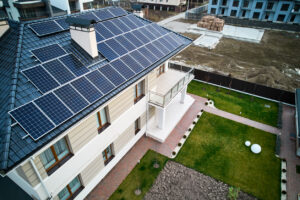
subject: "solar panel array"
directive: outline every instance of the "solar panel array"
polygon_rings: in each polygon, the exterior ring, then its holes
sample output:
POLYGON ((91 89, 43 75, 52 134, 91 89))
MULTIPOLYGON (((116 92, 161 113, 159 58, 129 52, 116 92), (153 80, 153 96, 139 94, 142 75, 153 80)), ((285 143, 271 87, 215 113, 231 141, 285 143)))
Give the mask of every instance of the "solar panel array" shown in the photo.
MULTIPOLYGON (((44 36, 55 33, 67 30, 69 29, 69 25, 65 22, 65 19, 58 19, 56 20, 48 21, 31 24, 28 26, 39 36, 44 36)), ((77 16, 78 17, 91 20, 94 20, 98 22, 122 16, 127 15, 127 12, 122 9, 118 7, 108 7, 110 8, 100 10, 95 12, 89 12, 83 13, 77 16)))
MULTIPOLYGON (((85 66, 72 54, 67 54, 62 47, 56 44, 51 45, 31 51, 42 63, 21 72, 45 95, 11 111, 10 114, 33 139, 37 140, 87 107, 99 100, 107 94, 155 63, 185 43, 182 39, 175 34, 164 29, 153 23, 144 23, 132 15, 121 17, 108 21, 112 23, 97 23, 96 28, 100 38, 104 38, 98 44, 99 49, 110 62, 98 69, 90 70, 85 66), (108 32, 103 34, 103 29, 97 30, 97 26, 106 28, 108 32)), ((114 11, 100 13, 95 11, 94 15, 98 17, 104 19, 108 17, 114 12, 120 15, 125 13, 116 8, 114 11)))

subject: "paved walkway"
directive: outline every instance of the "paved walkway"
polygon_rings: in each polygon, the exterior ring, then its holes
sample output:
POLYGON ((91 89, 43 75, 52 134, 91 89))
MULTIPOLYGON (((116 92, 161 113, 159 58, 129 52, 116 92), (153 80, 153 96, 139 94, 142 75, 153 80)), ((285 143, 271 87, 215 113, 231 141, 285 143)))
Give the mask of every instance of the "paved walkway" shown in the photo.
POLYGON ((205 105, 206 99, 202 97, 200 97, 196 95, 190 94, 193 98, 195 98, 199 103, 200 101, 200 106, 203 107, 204 111, 220 116, 237 122, 253 127, 254 127, 261 130, 275 134, 278 134, 282 131, 279 129, 274 127, 258 122, 248 119, 244 117, 227 112, 219 109, 206 106, 205 105))
POLYGON ((287 161, 287 190, 288 200, 296 200, 297 194, 300 193, 300 174, 296 174, 296 165, 300 165, 300 158, 296 156, 296 141, 290 139, 290 133, 296 133, 295 120, 295 108, 290 106, 285 106, 284 104, 283 108, 282 121, 283 119, 282 124, 281 147, 280 156, 281 158, 285 158, 287 161))
POLYGON ((179 14, 174 16, 170 17, 158 22, 157 24, 161 26, 162 26, 172 21, 174 21, 178 19, 186 17, 185 16, 185 12, 183 12, 179 14))
MULTIPOLYGON (((105 200, 109 198, 131 171, 148 150, 151 149, 170 158, 172 152, 194 119, 202 108, 207 112, 242 123, 260 129, 277 134, 281 131, 273 127, 256 122, 237 115, 232 114, 218 109, 208 107, 204 105, 206 99, 189 94, 196 99, 196 100, 181 120, 176 126, 164 143, 160 143, 150 138, 143 136, 135 145, 120 161, 98 185, 93 190, 86 198, 88 200, 105 200)), ((296 166, 291 164, 295 156, 288 157, 291 155, 295 155, 294 149, 291 149, 286 152, 287 156, 288 168, 295 168, 293 169, 288 169, 290 174, 288 174, 288 194, 294 195, 297 190, 298 182, 300 179, 293 178, 296 166)), ((284 113, 283 111, 284 119, 283 124, 288 123, 287 127, 283 126, 284 130, 291 126, 291 119, 293 115, 289 110, 284 107, 284 113)), ((287 144, 283 144, 283 150, 290 147, 289 140, 285 140, 287 144)), ((284 131, 289 133, 289 130, 284 131)), ((281 152, 284 154, 285 150, 281 152)))

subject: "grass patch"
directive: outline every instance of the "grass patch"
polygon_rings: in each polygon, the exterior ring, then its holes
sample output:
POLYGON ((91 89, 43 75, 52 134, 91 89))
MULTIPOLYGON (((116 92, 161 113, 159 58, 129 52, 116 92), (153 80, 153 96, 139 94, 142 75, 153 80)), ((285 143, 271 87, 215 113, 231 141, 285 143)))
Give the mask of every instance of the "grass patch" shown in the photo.
POLYGON ((143 199, 144 196, 151 187, 153 184, 156 178, 168 160, 168 158, 155 152, 151 150, 149 150, 144 156, 141 160, 141 162, 135 166, 135 167, 121 184, 115 192, 111 195, 110 200, 120 200, 118 199, 127 200, 134 200, 143 199), (140 188, 142 193, 138 196, 135 195, 134 192, 137 188, 140 188), (159 164, 159 168, 154 168, 153 165, 156 159, 159 164))
POLYGON ((278 105, 277 103, 247 95, 214 86, 208 84, 202 83, 196 81, 192 81, 188 87, 188 92, 199 96, 212 99, 214 102, 216 107, 222 110, 238 115, 266 124, 277 127, 278 113, 278 105), (270 108, 264 106, 269 104, 270 108))
POLYGON ((296 173, 300 174, 300 166, 298 165, 296 165, 296 173))
POLYGON ((264 200, 274 200, 279 199, 280 193, 280 159, 275 157, 275 148, 276 136, 271 134, 242 124, 223 118, 208 113, 204 113, 199 121, 196 125, 183 147, 175 159, 175 161, 233 186, 239 187, 244 191, 264 200), (253 143, 261 144, 262 152, 258 155, 251 153, 250 148, 245 146, 244 143, 247 139, 253 143))

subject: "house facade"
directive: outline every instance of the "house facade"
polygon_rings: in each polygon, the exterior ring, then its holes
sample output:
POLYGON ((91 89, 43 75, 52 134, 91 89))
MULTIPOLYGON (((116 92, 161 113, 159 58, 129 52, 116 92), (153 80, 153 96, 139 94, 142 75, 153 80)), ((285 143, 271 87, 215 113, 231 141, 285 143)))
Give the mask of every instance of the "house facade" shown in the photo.
POLYGON ((274 1, 268 0, 269 1, 259 0, 209 0, 208 14, 221 16, 241 18, 241 19, 245 19, 274 22, 283 23, 300 24, 300 0, 286 1, 282 0, 278 1, 274 1))
POLYGON ((142 4, 147 7, 154 10, 160 10, 175 11, 180 12, 186 9, 186 0, 138 0, 137 2, 142 4))
POLYGON ((191 44, 191 40, 118 8, 110 7, 103 9, 71 15, 67 20, 65 16, 21 23, 10 22, 10 31, 0 39, 1 53, 0 62, 5 68, 1 71, 2 91, 0 112, 1 122, 1 174, 10 178, 34 199, 83 199, 109 172, 135 144, 144 135, 163 143, 173 129, 193 102, 192 98, 186 94, 187 85, 193 78, 192 69, 179 70, 168 68, 168 60, 186 47, 191 44), (54 32, 54 26, 48 27, 55 22, 65 29, 54 32), (9 55, 16 56, 8 60, 9 55), (121 53, 121 49, 127 50, 121 53))

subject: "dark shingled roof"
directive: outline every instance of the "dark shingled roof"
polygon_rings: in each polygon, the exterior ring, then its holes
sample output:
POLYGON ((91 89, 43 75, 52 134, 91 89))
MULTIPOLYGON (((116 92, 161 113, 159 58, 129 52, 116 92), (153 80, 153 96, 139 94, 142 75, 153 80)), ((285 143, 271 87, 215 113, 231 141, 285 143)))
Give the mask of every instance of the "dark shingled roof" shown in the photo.
MULTIPOLYGON (((45 36, 39 37, 27 26, 32 23, 40 22, 50 20, 54 20, 50 18, 28 22, 22 22, 20 23, 9 21, 10 28, 0 39, 0 89, 1 93, 0 98, 0 154, 0 169, 2 173, 5 173, 24 160, 35 153, 41 148, 66 130, 88 114, 116 95, 142 77, 189 45, 193 41, 183 36, 178 35, 184 42, 184 44, 167 55, 154 64, 138 74, 115 89, 68 120, 35 142, 31 137, 24 137, 28 134, 9 116, 8 111, 23 105, 43 95, 33 85, 20 71, 41 63, 33 58, 30 50, 53 44, 58 44, 65 49, 68 53, 72 53, 82 61, 84 65, 89 66, 89 70, 100 68, 109 61, 100 56, 96 60, 90 57, 72 41, 68 30, 45 36)), ((66 19, 66 16, 54 17, 54 19, 66 19)), ((82 14, 74 14, 71 16, 77 16, 82 14)), ((146 20, 145 23, 152 23, 146 20)))

